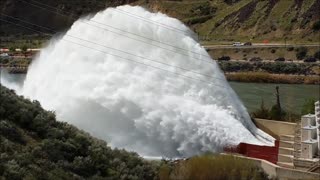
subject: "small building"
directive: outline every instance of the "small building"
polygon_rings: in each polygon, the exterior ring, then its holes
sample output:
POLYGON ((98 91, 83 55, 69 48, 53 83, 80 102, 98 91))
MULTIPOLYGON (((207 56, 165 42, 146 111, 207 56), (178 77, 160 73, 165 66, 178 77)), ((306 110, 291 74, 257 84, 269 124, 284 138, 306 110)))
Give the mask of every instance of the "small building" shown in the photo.
POLYGON ((301 127, 301 142, 309 140, 317 140, 317 127, 315 126, 303 126, 305 127, 301 127))
POLYGON ((315 119, 315 115, 311 114, 308 114, 301 117, 301 127, 311 126, 315 126, 316 124, 315 119))
MULTIPOLYGON (((316 120, 316 113, 315 114, 311 114, 305 115, 301 117, 301 158, 306 159, 312 159, 320 155, 319 152, 319 125, 316 120)), ((320 103, 318 101, 315 105, 315 112, 319 111, 319 107, 318 109, 316 105, 320 103)))
POLYGON ((309 139, 311 140, 306 140, 301 142, 301 158, 306 159, 312 159, 316 157, 317 153, 318 145, 318 141, 314 139, 309 139))
POLYGON ((300 141, 295 142, 296 146, 295 151, 296 153, 294 159, 294 167, 297 169, 306 171, 315 172, 320 170, 320 130, 320 114, 319 101, 315 103, 315 114, 310 114, 302 116, 301 119, 300 133, 298 133, 294 136, 299 137, 300 141))

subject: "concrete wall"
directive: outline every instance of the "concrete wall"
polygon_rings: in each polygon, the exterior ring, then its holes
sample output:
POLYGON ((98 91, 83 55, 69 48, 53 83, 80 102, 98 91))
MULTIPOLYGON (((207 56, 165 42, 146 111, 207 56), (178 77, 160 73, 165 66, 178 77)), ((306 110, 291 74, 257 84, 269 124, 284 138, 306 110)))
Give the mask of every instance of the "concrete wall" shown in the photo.
MULTIPOLYGON (((314 166, 318 165, 319 167, 320 168, 320 161, 318 161, 314 159, 315 160, 306 159, 298 158, 300 159, 296 159, 292 160, 294 161, 295 168, 299 170, 305 171, 309 171, 310 169, 310 167, 314 167, 314 166)), ((319 173, 319 179, 320 179, 320 175, 319 173)), ((320 169, 319 170, 318 174, 319 172, 320 173, 320 169)), ((314 169, 317 170, 317 168, 314 169)))
POLYGON ((290 169, 278 167, 276 168, 277 174, 277 176, 279 180, 294 180, 299 179, 299 180, 303 179, 314 180, 319 180, 320 176, 320 174, 318 173, 314 173, 308 172, 297 170, 290 169))
POLYGON ((254 122, 258 128, 264 131, 272 136, 278 140, 280 139, 280 135, 294 135, 295 133, 296 123, 292 123, 279 121, 269 120, 264 119, 260 119, 256 118, 258 119, 254 119, 254 122))
POLYGON ((320 156, 320 101, 317 101, 315 104, 315 114, 316 118, 317 132, 318 138, 317 136, 318 140, 318 156, 320 156))
POLYGON ((313 173, 299 170, 293 169, 284 168, 276 165, 267 161, 259 159, 241 156, 236 156, 238 157, 250 160, 259 167, 263 169, 266 174, 271 178, 276 178, 280 180, 299 180, 303 179, 314 180, 319 180, 320 174, 318 173, 313 173))

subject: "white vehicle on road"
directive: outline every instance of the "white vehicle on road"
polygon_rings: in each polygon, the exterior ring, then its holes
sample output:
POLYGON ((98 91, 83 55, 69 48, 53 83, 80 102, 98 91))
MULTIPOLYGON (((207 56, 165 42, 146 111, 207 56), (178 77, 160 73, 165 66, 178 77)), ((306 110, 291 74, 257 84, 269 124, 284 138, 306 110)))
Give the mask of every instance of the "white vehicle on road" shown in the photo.
POLYGON ((235 42, 234 41, 233 46, 243 46, 244 44, 239 42, 235 42))

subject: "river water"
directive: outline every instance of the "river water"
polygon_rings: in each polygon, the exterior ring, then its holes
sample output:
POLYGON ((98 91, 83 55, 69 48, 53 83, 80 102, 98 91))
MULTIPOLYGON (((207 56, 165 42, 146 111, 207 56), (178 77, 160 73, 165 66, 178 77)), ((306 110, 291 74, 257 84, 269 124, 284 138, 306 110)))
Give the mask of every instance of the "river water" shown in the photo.
POLYGON ((279 86, 280 96, 282 107, 291 112, 294 112, 298 114, 301 112, 302 107, 306 100, 311 99, 317 100, 319 97, 320 88, 319 85, 292 84, 279 84, 257 83, 250 83, 234 82, 230 82, 230 84, 235 91, 241 99, 249 111, 251 112, 259 108, 262 100, 264 101, 266 107, 270 107, 276 103, 276 95, 275 97, 276 89, 275 91, 276 86, 279 86))
MULTIPOLYGON (((275 87, 279 85, 281 102, 283 108, 292 112, 300 113, 303 105, 306 100, 311 99, 316 100, 320 98, 320 85, 289 84, 279 84, 257 83, 229 82, 231 86, 236 92, 247 108, 249 112, 252 112, 259 108, 262 100, 264 101, 266 107, 270 107, 276 103, 275 87)), ((2 70, 1 77, 1 83, 4 84, 10 88, 16 89, 22 87, 25 76, 24 74, 9 74, 2 70)))

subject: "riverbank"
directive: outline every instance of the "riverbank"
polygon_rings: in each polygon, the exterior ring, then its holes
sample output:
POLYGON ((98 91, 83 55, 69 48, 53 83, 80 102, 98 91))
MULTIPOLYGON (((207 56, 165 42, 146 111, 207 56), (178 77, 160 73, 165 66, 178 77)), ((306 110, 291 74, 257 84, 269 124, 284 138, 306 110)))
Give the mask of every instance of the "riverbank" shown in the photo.
MULTIPOLYGON (((225 75, 228 81, 236 82, 257 83, 264 83, 291 84, 308 84, 319 85, 320 83, 320 76, 318 75, 307 75, 309 76, 302 75, 298 75, 278 74, 274 74, 262 72, 234 72, 230 73, 225 73, 225 75)), ((21 66, 16 67, 8 67, 7 69, 10 74, 26 74, 28 69, 27 67, 23 66, 21 66)))
POLYGON ((303 60, 309 57, 314 57, 319 58, 317 53, 320 53, 320 46, 315 44, 301 45, 302 46, 291 44, 293 45, 288 45, 264 44, 259 45, 245 46, 232 46, 234 47, 226 46, 207 46, 208 52, 213 59, 218 59, 222 57, 227 56, 231 58, 229 59, 236 60, 249 60, 253 58, 257 58, 258 57, 267 62, 271 62, 279 58, 283 58, 289 62, 294 62, 298 61, 303 62, 303 60))
POLYGON ((225 73, 225 75, 228 81, 242 82, 259 83, 268 83, 289 84, 308 84, 319 85, 320 83, 320 76, 316 75, 310 76, 298 75, 278 74, 273 74, 262 72, 241 72, 235 73, 225 73))
MULTIPOLYGON (((311 99, 315 100, 319 99, 319 91, 320 85, 292 84, 281 84, 257 83, 235 82, 228 82, 235 91, 245 105, 249 112, 254 112, 260 108, 261 101, 264 100, 264 103, 267 108, 271 108, 276 102, 276 99, 274 95, 276 86, 279 86, 280 90, 281 98, 281 102, 286 111, 301 113, 302 107, 306 100, 311 99)), ((4 85, 13 89, 21 89, 26 76, 25 74, 10 74, 5 70, 1 70, 1 83, 4 85)))

